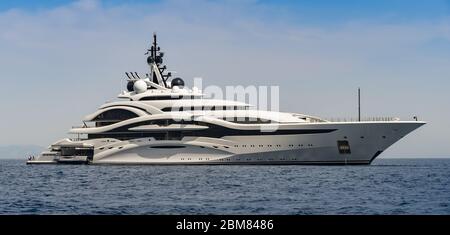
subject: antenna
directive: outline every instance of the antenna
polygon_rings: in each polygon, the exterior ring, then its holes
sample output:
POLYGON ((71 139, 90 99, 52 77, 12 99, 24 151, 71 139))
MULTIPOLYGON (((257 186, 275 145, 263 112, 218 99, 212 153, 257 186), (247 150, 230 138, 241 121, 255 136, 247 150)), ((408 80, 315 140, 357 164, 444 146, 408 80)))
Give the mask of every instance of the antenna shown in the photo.
POLYGON ((153 41, 152 52, 152 56, 155 60, 156 58, 157 55, 156 54, 158 48, 157 45, 157 39, 156 32, 154 32, 153 35, 153 41))
POLYGON ((361 119, 361 106, 360 97, 361 99, 360 94, 360 89, 358 86, 358 120, 360 123, 361 119))
POLYGON ((135 74, 140 80, 140 77, 136 71, 135 74))
POLYGON ((127 72, 125 72, 126 75, 131 81, 132 79, 127 72))

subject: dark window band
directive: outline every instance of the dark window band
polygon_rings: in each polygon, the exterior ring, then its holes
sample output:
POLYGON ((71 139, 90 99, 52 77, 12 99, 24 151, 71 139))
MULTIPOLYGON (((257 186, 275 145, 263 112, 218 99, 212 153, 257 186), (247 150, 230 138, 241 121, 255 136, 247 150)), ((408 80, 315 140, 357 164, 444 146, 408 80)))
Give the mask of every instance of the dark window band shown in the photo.
POLYGON ((323 134, 332 132, 338 129, 314 129, 292 130, 278 130, 271 132, 263 132, 260 130, 241 130, 231 129, 224 127, 214 125, 211 125, 209 129, 204 130, 192 131, 176 131, 154 132, 137 132, 122 130, 124 131, 113 131, 97 134, 89 134, 88 137, 89 139, 96 138, 115 138, 125 140, 125 139, 142 138, 152 137, 158 140, 180 140, 184 137, 194 136, 196 137, 200 137, 221 138, 227 136, 250 136, 273 135, 289 135, 312 134, 323 134))
POLYGON ((152 146, 149 148, 153 148, 166 149, 173 149, 180 148, 184 148, 187 146, 174 146, 169 145, 167 146, 152 146))

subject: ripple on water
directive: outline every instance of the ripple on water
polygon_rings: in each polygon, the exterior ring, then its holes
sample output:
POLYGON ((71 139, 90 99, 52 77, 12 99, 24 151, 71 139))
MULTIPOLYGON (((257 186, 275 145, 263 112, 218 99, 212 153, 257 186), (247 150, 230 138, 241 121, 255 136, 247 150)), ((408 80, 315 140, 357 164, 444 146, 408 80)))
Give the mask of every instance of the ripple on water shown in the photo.
POLYGON ((11 160, 0 160, 0 171, 2 175, 0 179, 0 214, 450 214, 450 159, 407 160, 379 159, 370 166, 94 166, 56 166, 52 165, 26 166, 23 161, 11 160))

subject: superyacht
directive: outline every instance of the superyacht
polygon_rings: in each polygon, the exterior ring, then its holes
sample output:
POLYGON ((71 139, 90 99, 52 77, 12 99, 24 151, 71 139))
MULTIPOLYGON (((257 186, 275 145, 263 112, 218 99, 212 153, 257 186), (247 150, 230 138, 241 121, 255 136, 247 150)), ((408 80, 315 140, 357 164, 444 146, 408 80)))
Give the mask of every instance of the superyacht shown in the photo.
POLYGON ((157 43, 155 34, 153 40, 151 47, 147 52, 147 62, 150 68, 149 73, 142 75, 134 72, 126 73, 127 85, 126 90, 119 94, 117 101, 105 103, 98 110, 84 118, 82 126, 72 128, 69 133, 74 134, 77 138, 64 138, 50 145, 47 150, 35 158, 29 158, 27 164, 369 164, 387 148, 425 123, 417 120, 401 121, 397 118, 385 119, 346 121, 334 121, 297 113, 293 113, 255 110, 247 103, 228 100, 206 99, 198 88, 188 89, 181 78, 173 78, 163 61, 164 54, 157 43))

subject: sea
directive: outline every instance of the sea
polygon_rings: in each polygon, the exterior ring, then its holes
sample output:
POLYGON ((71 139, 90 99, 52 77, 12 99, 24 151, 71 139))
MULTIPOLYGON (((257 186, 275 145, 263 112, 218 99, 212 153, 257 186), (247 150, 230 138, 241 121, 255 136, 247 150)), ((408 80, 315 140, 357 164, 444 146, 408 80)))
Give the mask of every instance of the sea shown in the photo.
POLYGON ((394 214, 450 214, 450 159, 427 159, 377 159, 371 165, 361 166, 307 166, 297 165, 279 166, 251 165, 189 166, 117 166, 85 165, 26 165, 24 160, 0 160, 0 214, 126 214, 181 214, 185 215, 198 214, 226 214, 279 215, 330 214, 334 215, 349 214, 389 215, 394 214))

